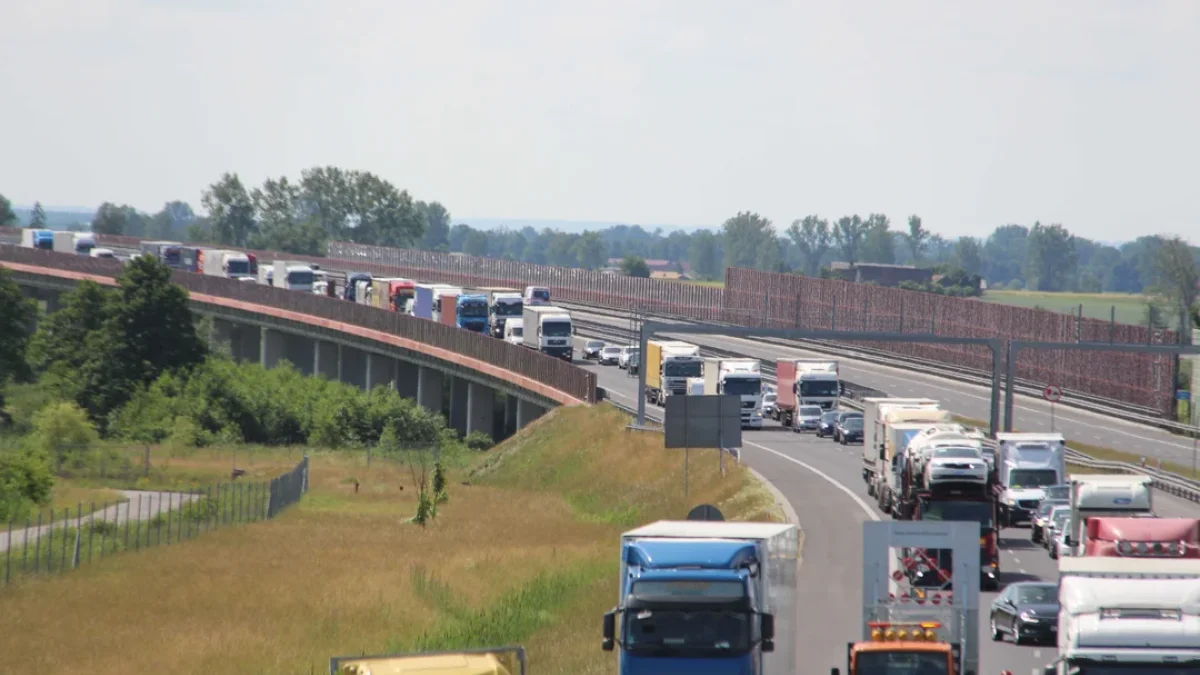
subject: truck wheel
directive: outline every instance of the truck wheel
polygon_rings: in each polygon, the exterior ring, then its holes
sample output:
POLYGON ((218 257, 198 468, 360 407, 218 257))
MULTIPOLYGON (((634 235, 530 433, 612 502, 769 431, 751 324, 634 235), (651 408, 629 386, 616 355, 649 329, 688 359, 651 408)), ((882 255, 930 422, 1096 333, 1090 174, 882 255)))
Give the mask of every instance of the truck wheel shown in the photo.
POLYGON ((872 483, 868 483, 867 492, 869 496, 876 497, 876 492, 875 485, 872 483))

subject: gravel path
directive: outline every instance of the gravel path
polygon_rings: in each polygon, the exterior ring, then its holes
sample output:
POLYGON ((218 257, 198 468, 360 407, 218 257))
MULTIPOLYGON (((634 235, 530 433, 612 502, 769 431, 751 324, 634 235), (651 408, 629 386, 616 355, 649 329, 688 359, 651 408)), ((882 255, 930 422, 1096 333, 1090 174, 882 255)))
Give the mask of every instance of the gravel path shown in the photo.
MULTIPOLYGON (((121 490, 122 495, 128 500, 84 516, 80 522, 87 524, 94 520, 111 522, 118 526, 128 522, 142 520, 150 520, 160 513, 179 510, 184 504, 197 500, 202 495, 185 493, 129 490, 121 490)), ((36 541, 39 535, 44 536, 52 529, 59 529, 77 524, 73 518, 41 526, 31 526, 26 528, 22 522, 19 529, 15 522, 11 534, 11 545, 19 548, 28 540, 36 541)), ((10 544, 10 536, 6 524, 0 532, 0 552, 7 550, 10 544)))

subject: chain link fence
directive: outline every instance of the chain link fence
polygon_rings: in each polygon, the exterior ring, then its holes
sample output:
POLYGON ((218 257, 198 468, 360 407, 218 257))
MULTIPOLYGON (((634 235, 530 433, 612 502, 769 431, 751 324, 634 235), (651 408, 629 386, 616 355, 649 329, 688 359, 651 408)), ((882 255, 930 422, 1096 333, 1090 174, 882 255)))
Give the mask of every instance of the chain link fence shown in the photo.
POLYGON ((233 480, 204 488, 186 491, 121 490, 124 499, 97 503, 93 502, 24 518, 23 523, 10 518, 0 536, 0 554, 3 558, 2 586, 7 586, 23 578, 61 574, 107 556, 183 542, 215 529, 274 518, 307 493, 309 460, 306 455, 293 469, 268 481, 253 482, 233 480))

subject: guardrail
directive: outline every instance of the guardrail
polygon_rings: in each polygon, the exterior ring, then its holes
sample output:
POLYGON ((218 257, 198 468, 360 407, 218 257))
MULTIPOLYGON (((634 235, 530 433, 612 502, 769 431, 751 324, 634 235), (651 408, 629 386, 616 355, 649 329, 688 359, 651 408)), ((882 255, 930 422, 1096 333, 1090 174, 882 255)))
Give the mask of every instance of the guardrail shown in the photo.
MULTIPOLYGON (((585 402, 594 403, 596 399, 595 374, 541 353, 473 332, 356 303, 351 303, 309 293, 302 293, 219 277, 174 271, 172 281, 192 292, 273 307, 379 331, 457 353, 526 377, 585 402)), ((107 277, 116 277, 124 267, 120 261, 38 250, 9 245, 0 245, 0 261, 4 261, 107 277)))

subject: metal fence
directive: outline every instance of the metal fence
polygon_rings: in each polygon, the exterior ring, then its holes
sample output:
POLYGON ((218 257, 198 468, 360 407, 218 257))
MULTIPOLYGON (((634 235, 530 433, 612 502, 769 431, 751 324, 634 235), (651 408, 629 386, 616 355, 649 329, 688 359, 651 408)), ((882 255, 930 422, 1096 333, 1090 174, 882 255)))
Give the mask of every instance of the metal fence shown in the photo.
POLYGON ((3 585, 7 586, 23 578, 61 574, 107 556, 183 542, 218 528, 273 518, 307 492, 308 456, 293 469, 269 481, 252 482, 232 481, 190 491, 123 491, 125 499, 112 502, 88 503, 27 517, 21 523, 11 518, 0 536, 0 553, 3 557, 3 585))
MULTIPOLYGON (((730 323, 788 328, 864 330, 934 334, 948 336, 1065 342, 1099 342, 1173 344, 1177 339, 1176 332, 1091 319, 1053 312, 842 281, 733 268, 728 269, 723 314, 730 323)), ((1175 390, 1173 356, 1064 350, 1022 351, 1016 364, 1019 377, 1106 399, 1121 401, 1167 414, 1173 414, 1175 390)), ((982 371, 991 371, 990 355, 984 350, 967 346, 921 344, 882 343, 870 344, 870 348, 982 371)))
MULTIPOLYGON (((536 351, 480 334, 386 310, 309 293, 303 293, 225 278, 175 270, 173 281, 191 292, 277 308, 379 331, 457 353, 523 376, 563 392, 576 399, 590 403, 595 402, 595 374, 536 351)), ((124 267, 120 261, 87 257, 64 253, 37 250, 9 245, 0 245, 0 260, 109 277, 117 276, 124 267)))

